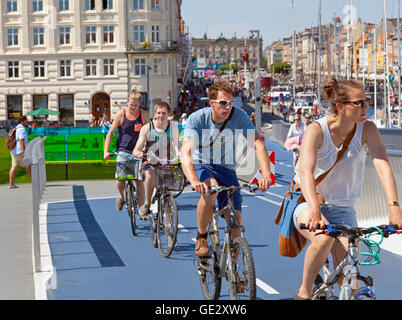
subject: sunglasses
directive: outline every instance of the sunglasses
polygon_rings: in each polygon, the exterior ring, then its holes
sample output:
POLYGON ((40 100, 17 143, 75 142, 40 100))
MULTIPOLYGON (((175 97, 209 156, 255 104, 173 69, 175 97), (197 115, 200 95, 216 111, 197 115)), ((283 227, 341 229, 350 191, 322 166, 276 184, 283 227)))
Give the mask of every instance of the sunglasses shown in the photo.
POLYGON ((366 101, 364 100, 361 100, 357 101, 344 101, 343 103, 353 104, 354 105, 360 108, 364 108, 366 105, 366 101))
POLYGON ((224 106, 228 105, 232 105, 233 104, 233 100, 211 100, 214 102, 219 104, 220 105, 224 106))
POLYGON ((298 118, 293 119, 296 121, 300 121, 302 119, 298 118))

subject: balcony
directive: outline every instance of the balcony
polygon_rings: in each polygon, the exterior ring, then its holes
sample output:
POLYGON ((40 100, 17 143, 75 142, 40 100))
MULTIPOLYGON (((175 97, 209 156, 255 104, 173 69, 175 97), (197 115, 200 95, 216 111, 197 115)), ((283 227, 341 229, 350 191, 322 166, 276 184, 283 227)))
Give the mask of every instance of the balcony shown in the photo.
POLYGON ((179 42, 175 41, 155 42, 149 42, 143 41, 145 42, 130 42, 128 45, 128 52, 131 53, 150 53, 148 52, 156 53, 160 52, 161 53, 175 53, 180 52, 180 47, 179 42))

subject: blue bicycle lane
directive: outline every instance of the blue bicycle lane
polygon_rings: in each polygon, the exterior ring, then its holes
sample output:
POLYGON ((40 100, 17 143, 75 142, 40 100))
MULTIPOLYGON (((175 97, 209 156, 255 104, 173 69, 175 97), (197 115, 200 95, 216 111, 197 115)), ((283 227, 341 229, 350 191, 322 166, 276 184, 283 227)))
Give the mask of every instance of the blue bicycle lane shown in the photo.
MULTIPOLYGON (((194 253, 196 232, 196 210, 199 194, 192 192, 185 192, 176 199, 179 212, 179 221, 178 244, 169 258, 163 258, 157 248, 153 248, 150 239, 149 222, 138 221, 138 235, 133 237, 128 216, 124 208, 120 213, 115 208, 115 198, 93 199, 85 199, 85 191, 76 186, 74 201, 49 203, 47 209, 47 233, 56 284, 47 289, 47 298, 56 300, 65 299, 84 300, 88 299, 149 300, 198 300, 203 299, 198 276, 195 271, 197 262, 194 253)), ((243 223, 246 228, 245 236, 250 244, 255 262, 257 281, 257 299, 269 300, 290 299, 299 285, 302 273, 304 253, 293 259, 280 256, 278 252, 279 228, 274 222, 281 199, 293 174, 291 166, 291 154, 285 151, 277 144, 267 141, 267 149, 275 152, 276 168, 276 185, 270 188, 268 193, 249 194, 243 191, 243 223)), ((378 272, 372 275, 385 286, 376 287, 378 295, 385 299, 398 299, 396 292, 402 283, 396 284, 390 277, 378 272)), ((226 281, 224 279, 220 299, 229 299, 226 281)), ((393 261, 395 255, 385 253, 385 261, 393 261)), ((224 221, 220 220, 220 227, 224 227, 224 221)), ((393 268, 390 262, 385 265, 393 268)))

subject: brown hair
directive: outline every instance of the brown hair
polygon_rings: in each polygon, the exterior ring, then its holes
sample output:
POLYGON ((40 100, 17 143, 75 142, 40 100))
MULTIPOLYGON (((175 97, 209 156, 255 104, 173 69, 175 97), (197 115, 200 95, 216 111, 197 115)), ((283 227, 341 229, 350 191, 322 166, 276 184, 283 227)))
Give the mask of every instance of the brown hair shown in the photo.
POLYGON ((209 99, 214 100, 217 98, 219 90, 220 91, 222 91, 228 94, 234 95, 232 89, 229 84, 226 81, 222 80, 218 80, 220 81, 216 81, 209 89, 209 95, 208 93, 209 99))
POLYGON ((18 119, 18 123, 20 124, 26 121, 27 121, 27 117, 24 115, 20 116, 18 119))
POLYGON ((156 111, 158 107, 162 108, 166 108, 169 114, 171 113, 171 109, 170 106, 167 102, 161 101, 157 103, 156 104, 154 108, 154 111, 156 111))
POLYGON ((334 78, 324 86, 324 93, 323 97, 330 105, 332 113, 337 114, 336 103, 342 103, 349 100, 349 94, 350 88, 354 88, 358 89, 365 90, 363 84, 356 80, 341 80, 339 81, 334 78))

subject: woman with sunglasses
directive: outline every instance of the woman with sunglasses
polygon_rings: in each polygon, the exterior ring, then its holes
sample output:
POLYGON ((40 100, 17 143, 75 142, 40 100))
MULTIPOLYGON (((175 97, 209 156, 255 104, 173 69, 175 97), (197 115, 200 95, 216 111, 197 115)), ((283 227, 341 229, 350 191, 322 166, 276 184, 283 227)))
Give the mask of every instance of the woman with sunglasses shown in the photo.
POLYGON ((296 294, 295 299, 307 299, 311 297, 313 282, 331 250, 333 256, 334 266, 338 262, 342 261, 346 254, 347 240, 343 236, 339 240, 323 235, 315 235, 316 229, 328 223, 353 227, 357 227, 356 213, 353 207, 359 199, 362 190, 366 155, 364 147, 367 147, 385 192, 386 197, 389 204, 389 223, 402 227, 402 214, 398 201, 398 195, 395 180, 388 160, 387 153, 379 132, 374 123, 366 120, 367 107, 366 102, 366 96, 363 85, 355 80, 334 80, 324 87, 324 98, 329 102, 331 114, 317 120, 306 128, 301 147, 300 158, 295 169, 296 174, 294 180, 300 186, 306 202, 301 203, 295 210, 293 218, 295 226, 298 230, 300 223, 305 223, 308 230, 299 230, 300 234, 311 242, 306 252, 304 264, 303 279, 300 287, 296 294), (320 184, 316 187, 315 178, 326 171, 335 163, 338 153, 348 135, 357 127, 348 148, 343 156, 320 184), (325 204, 321 204, 317 196, 317 191, 325 198, 325 204))
POLYGON ((301 120, 301 116, 300 115, 296 113, 294 117, 294 123, 292 123, 289 129, 286 142, 285 143, 285 147, 288 151, 292 151, 293 153, 293 167, 295 167, 298 158, 299 150, 300 145, 302 140, 304 131, 306 126, 301 120))

